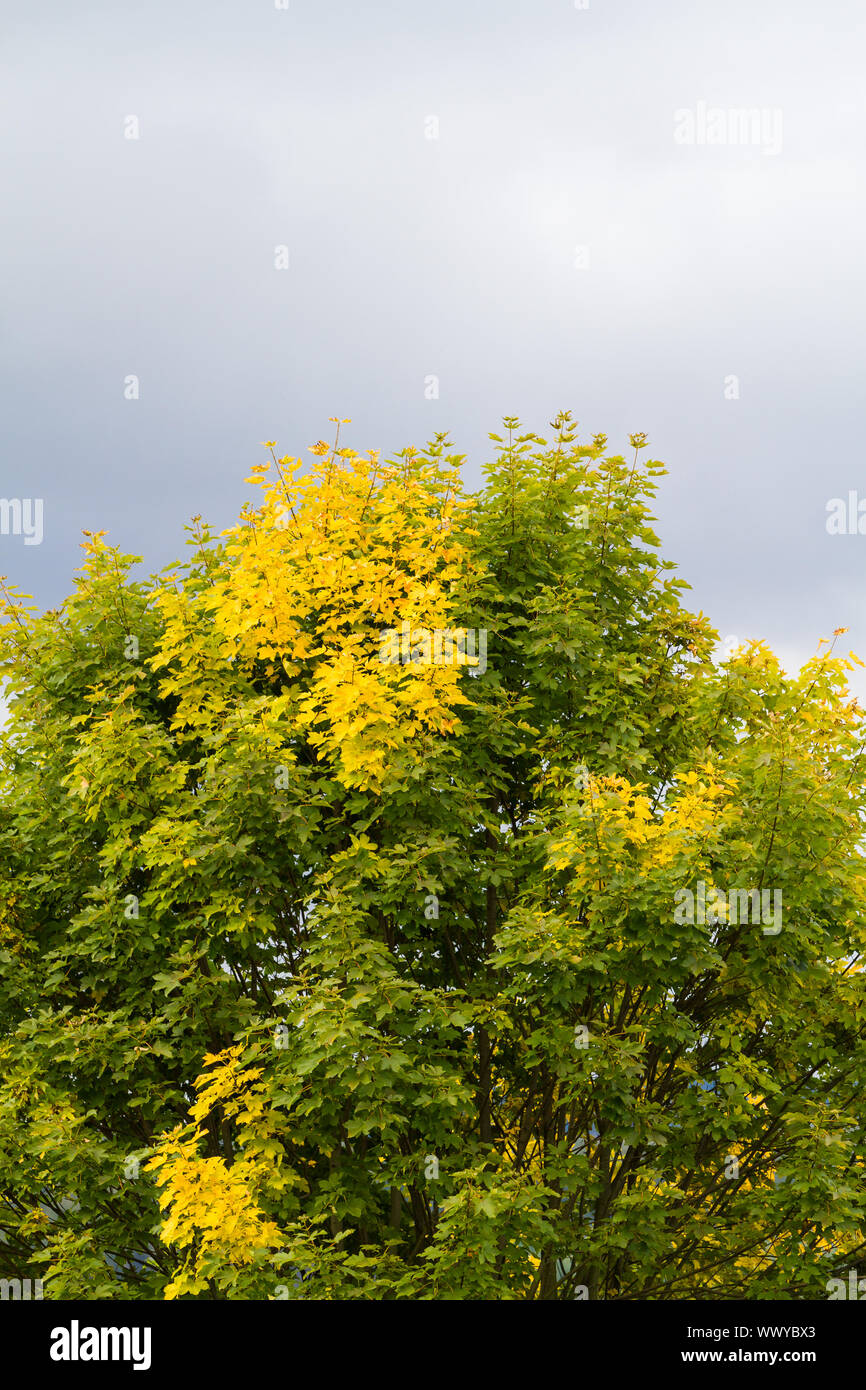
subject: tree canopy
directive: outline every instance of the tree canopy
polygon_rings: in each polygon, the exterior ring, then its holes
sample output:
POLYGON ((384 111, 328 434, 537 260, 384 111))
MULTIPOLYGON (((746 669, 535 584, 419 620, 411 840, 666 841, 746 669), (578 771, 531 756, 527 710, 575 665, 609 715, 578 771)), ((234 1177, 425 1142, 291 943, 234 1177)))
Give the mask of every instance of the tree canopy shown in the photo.
POLYGON ((251 473, 256 498, 220 536, 198 517, 189 525, 188 559, 149 579, 101 533, 86 533, 84 565, 63 607, 43 613, 10 584, 0 590, 0 669, 10 704, 0 749, 0 1276, 44 1278, 46 1297, 102 1299, 819 1299, 866 1252, 863 1178, 864 718, 846 683, 854 662, 827 643, 794 675, 758 640, 720 660, 709 619, 686 610, 672 561, 661 558, 650 509, 663 468, 637 434, 623 457, 600 434, 584 444, 566 411, 543 440, 507 417, 479 492, 464 491, 461 459, 444 435, 386 461, 340 445, 316 444, 309 464, 275 454, 251 473))

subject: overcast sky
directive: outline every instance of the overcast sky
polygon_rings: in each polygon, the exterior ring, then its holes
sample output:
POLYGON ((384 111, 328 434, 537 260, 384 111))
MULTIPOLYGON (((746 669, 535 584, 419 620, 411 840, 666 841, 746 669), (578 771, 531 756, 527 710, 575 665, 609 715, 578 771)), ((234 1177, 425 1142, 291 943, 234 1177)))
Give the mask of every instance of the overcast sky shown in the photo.
POLYGON ((588 0, 390 0, 164 0, 140 4, 2 0, 2 498, 44 499, 43 542, 0 534, 0 571, 52 606, 70 590, 83 528, 100 529, 154 570, 182 554, 182 526, 194 512, 226 527, 248 493, 242 481, 267 438, 294 456, 330 432, 329 415, 352 417, 343 442, 390 452, 445 428, 468 459, 466 481, 474 487, 503 413, 541 433, 559 408, 572 408, 585 438, 604 430, 618 449, 639 429, 671 470, 657 504, 663 546, 722 635, 765 638, 787 663, 802 660, 837 626, 851 627, 845 641, 866 658, 866 535, 828 535, 827 502, 855 491, 866 503, 863 268, 866 9, 854 0, 588 0))

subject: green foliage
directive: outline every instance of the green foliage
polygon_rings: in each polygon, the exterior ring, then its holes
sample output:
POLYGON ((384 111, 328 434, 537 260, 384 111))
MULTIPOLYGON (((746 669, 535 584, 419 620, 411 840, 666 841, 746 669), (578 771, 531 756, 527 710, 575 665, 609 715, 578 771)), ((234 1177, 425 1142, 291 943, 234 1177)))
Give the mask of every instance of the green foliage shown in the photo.
POLYGON ((582 446, 566 412, 546 442, 507 419, 481 492, 466 498, 445 437, 385 464, 320 444, 308 476, 284 458, 238 526, 219 539, 196 520, 187 562, 145 582, 131 577, 136 561, 90 535, 75 592, 60 610, 39 614, 6 589, 0 660, 11 709, 0 739, 0 1277, 43 1277, 48 1298, 535 1299, 823 1298, 827 1281, 863 1259, 863 718, 845 683, 853 662, 823 652, 793 676, 757 641, 716 665, 710 623, 685 611, 671 561, 661 561, 649 511, 662 468, 634 435, 632 460, 609 455, 603 435, 582 446), (487 663, 382 662, 382 631, 484 630, 487 663), (781 904, 776 917, 744 915, 737 889, 781 904), (682 909, 706 890, 709 913, 682 909))

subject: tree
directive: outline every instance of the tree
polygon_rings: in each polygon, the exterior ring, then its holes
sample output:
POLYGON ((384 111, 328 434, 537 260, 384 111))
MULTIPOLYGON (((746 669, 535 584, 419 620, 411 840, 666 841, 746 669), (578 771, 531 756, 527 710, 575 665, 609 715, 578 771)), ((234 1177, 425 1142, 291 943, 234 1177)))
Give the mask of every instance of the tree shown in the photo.
POLYGON ((11 707, 0 745, 0 1275, 43 1277, 49 1298, 636 1299, 819 1297, 863 1255, 863 716, 846 687, 853 661, 824 650, 793 676, 757 641, 717 664, 710 622, 683 609, 672 562, 659 559, 649 509, 663 465, 643 461, 644 436, 632 436, 632 461, 608 453, 604 435, 582 445, 566 411, 546 442, 507 418, 481 492, 467 497, 446 436, 385 462, 339 445, 315 445, 310 469, 285 456, 252 470, 259 498, 222 537, 194 518, 187 561, 145 581, 101 533, 86 533, 84 568, 63 608, 42 614, 6 585, 0 655, 11 707))

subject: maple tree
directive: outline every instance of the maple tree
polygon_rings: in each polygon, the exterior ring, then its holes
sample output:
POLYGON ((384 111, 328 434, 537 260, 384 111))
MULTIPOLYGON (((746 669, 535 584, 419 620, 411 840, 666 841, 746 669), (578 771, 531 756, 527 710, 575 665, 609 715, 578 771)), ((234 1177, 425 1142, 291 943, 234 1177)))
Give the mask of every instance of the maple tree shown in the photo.
POLYGON ((793 675, 758 641, 714 661, 717 633, 682 606, 683 583, 660 556, 649 510, 662 469, 633 435, 631 459, 609 453, 604 435, 582 445, 567 411, 545 441, 508 418, 479 493, 467 494, 446 436, 389 460, 319 443, 308 468, 287 456, 252 470, 257 498, 220 537, 198 518, 189 528, 189 560, 145 581, 101 533, 87 534, 84 567, 63 607, 42 614, 4 583, 0 652, 10 709, 0 740, 0 1275, 43 1277, 48 1298, 630 1299, 818 1297, 863 1256, 863 717, 846 684, 855 659, 824 650, 793 675), (759 911, 768 891, 783 908, 769 921, 759 911))

